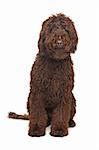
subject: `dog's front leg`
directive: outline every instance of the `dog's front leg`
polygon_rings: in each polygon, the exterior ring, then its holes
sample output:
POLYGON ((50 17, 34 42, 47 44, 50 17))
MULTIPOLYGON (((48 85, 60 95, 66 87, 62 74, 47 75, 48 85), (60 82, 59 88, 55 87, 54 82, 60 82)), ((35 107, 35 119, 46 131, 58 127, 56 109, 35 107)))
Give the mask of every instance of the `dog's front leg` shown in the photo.
POLYGON ((47 116, 46 111, 44 107, 44 105, 42 101, 42 97, 39 92, 39 95, 33 96, 32 92, 29 97, 29 106, 30 110, 29 119, 30 123, 29 121, 29 130, 28 135, 31 136, 41 136, 45 135, 45 131, 47 124, 47 116))
POLYGON ((52 116, 51 129, 51 133, 49 133, 53 136, 59 136, 60 137, 68 135, 69 120, 70 118, 70 111, 71 107, 70 109, 71 105, 70 104, 63 100, 63 102, 62 100, 60 104, 58 104, 58 105, 53 112, 52 116))

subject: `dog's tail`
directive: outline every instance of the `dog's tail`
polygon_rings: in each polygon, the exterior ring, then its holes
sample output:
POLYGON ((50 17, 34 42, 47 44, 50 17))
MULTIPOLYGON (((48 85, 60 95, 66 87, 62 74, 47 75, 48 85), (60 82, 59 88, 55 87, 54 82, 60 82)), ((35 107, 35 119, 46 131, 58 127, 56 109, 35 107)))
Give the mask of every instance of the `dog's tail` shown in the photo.
POLYGON ((8 114, 8 118, 16 119, 29 120, 29 115, 28 114, 20 115, 13 112, 9 112, 8 114))

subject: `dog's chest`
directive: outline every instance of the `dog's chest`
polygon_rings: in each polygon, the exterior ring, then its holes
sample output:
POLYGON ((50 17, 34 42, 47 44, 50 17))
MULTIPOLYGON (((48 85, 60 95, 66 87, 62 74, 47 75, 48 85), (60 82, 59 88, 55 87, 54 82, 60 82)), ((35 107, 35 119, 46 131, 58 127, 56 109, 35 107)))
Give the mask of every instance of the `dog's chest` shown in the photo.
POLYGON ((41 75, 40 79, 41 77, 41 90, 44 91, 45 95, 46 93, 48 97, 48 94, 51 98, 51 96, 54 97, 59 97, 62 93, 64 88, 66 88, 67 83, 68 85, 67 81, 68 83, 69 74, 68 67, 69 67, 67 63, 67 67, 64 63, 56 63, 52 64, 54 63, 49 64, 51 63, 47 64, 46 63, 45 68, 42 69, 41 75))
POLYGON ((42 80, 41 89, 45 96, 45 102, 46 106, 50 107, 53 106, 54 106, 61 101, 64 96, 65 92, 66 92, 66 88, 68 84, 68 80, 69 76, 68 71, 68 67, 67 70, 65 65, 64 67, 64 63, 62 67, 62 64, 55 65, 54 63, 54 66, 50 66, 46 69, 45 70, 44 74, 44 78, 42 78, 42 80))
POLYGON ((66 62, 60 63, 44 61, 44 62, 39 61, 39 62, 36 62, 32 71, 32 84, 34 89, 35 87, 37 93, 38 92, 43 94, 43 96, 44 100, 46 104, 46 106, 53 106, 57 104, 63 98, 66 91, 69 86, 72 86, 72 79, 73 73, 71 65, 71 62, 66 62), (36 64, 38 63, 38 65, 36 64))

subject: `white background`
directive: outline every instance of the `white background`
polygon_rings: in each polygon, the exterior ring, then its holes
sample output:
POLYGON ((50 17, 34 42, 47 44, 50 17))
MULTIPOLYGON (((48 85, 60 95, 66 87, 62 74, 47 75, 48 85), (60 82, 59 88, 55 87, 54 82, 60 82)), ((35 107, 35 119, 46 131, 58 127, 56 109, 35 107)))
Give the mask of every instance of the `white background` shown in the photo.
POLYGON ((16 150, 20 149, 27 150, 32 149, 37 150, 41 149, 46 150, 54 149, 59 150, 63 149, 72 150, 99 150, 98 139, 98 135, 99 131, 98 128, 99 124, 98 119, 99 115, 98 114, 98 81, 99 75, 98 68, 99 64, 98 57, 98 41, 97 30, 99 23, 97 26, 98 20, 98 8, 96 0, 35 0, 37 1, 29 0, 0 0, 0 149, 5 150, 16 150), (28 121, 12 120, 7 118, 7 113, 10 111, 14 111, 18 113, 26 113, 26 102, 28 97, 30 76, 29 76, 31 68, 38 50, 37 44, 42 22, 46 19, 53 14, 60 13, 60 12, 64 13, 72 19, 75 23, 79 38, 78 50, 76 52, 72 57, 74 62, 75 76, 75 84, 74 93, 77 100, 77 113, 75 119, 77 125, 74 129, 69 129, 69 136, 63 138, 59 138, 51 137, 49 134, 50 129, 48 127, 47 131, 46 136, 38 138, 32 138, 27 135, 28 129, 28 121))

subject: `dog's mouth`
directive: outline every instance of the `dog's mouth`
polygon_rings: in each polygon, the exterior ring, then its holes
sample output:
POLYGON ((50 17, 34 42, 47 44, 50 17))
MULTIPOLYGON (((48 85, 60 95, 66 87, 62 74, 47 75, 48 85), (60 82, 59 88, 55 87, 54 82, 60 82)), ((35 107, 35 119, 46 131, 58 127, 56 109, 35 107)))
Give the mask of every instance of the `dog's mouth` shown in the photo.
POLYGON ((57 50, 55 51, 60 51, 66 48, 65 47, 63 44, 59 44, 61 45, 57 45, 53 46, 53 49, 57 50))
POLYGON ((60 43, 62 44, 57 44, 54 46, 52 46, 52 57, 55 59, 60 59, 58 60, 63 59, 64 59, 69 56, 71 52, 70 51, 70 45, 68 45, 68 43, 63 44, 65 43, 60 43))
POLYGON ((56 60, 62 60, 66 58, 70 55, 70 51, 67 45, 66 47, 64 44, 60 44, 56 45, 58 44, 51 44, 53 43, 49 44, 48 48, 47 46, 46 49, 49 56, 50 57, 56 60))
POLYGON ((58 50, 64 49, 64 44, 62 40, 57 40, 56 43, 53 44, 53 48, 57 49, 58 50))

